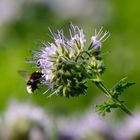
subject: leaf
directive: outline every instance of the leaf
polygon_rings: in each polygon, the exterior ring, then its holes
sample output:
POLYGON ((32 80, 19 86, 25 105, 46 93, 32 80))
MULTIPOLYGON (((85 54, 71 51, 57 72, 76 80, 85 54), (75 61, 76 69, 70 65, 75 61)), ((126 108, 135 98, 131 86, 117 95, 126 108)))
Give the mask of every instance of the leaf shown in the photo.
POLYGON ((121 94, 123 92, 129 87, 135 84, 134 82, 126 82, 127 77, 126 79, 126 77, 122 79, 117 83, 115 85, 111 90, 112 93, 115 98, 118 98, 121 94))
POLYGON ((119 105, 113 102, 109 101, 107 102, 106 102, 100 105, 96 105, 97 112, 98 110, 100 114, 104 116, 106 115, 104 114, 111 112, 111 109, 114 108, 118 108, 119 106, 119 105))

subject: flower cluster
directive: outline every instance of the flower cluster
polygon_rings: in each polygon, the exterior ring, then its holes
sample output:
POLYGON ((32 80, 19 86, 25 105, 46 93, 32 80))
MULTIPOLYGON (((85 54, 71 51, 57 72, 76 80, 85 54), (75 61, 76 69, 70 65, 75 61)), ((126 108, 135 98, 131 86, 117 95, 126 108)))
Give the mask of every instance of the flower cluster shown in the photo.
POLYGON ((42 43, 43 47, 42 47, 40 52, 36 52, 35 55, 36 60, 35 63, 37 67, 41 69, 42 76, 43 78, 42 83, 46 85, 49 85, 47 86, 55 92, 52 94, 62 95, 66 97, 73 96, 77 96, 81 94, 86 94, 87 87, 86 84, 88 80, 97 80, 97 76, 95 75, 101 74, 104 70, 104 65, 100 56, 100 52, 102 45, 102 44, 109 36, 109 32, 107 32, 103 33, 102 27, 98 33, 97 34, 95 30, 95 35, 91 37, 91 41, 89 46, 88 47, 85 45, 86 41, 85 34, 84 34, 82 29, 81 29, 77 26, 70 24, 70 30, 69 28, 70 35, 70 39, 64 36, 64 35, 62 30, 55 33, 51 32, 54 40, 54 43, 42 43))
POLYGON ((53 43, 43 43, 41 50, 41 51, 35 53, 35 63, 37 67, 41 69, 42 76, 43 78, 42 82, 44 85, 48 85, 48 86, 53 92, 53 94, 59 95, 67 97, 74 96, 78 96, 81 94, 85 95, 86 93, 87 88, 86 84, 88 80, 97 81, 99 80, 98 75, 102 74, 105 68, 102 60, 100 54, 102 43, 110 36, 109 32, 103 32, 102 27, 97 34, 96 29, 95 31, 95 35, 91 37, 91 41, 89 45, 90 46, 87 46, 85 34, 84 34, 82 29, 81 29, 77 26, 70 24, 69 33, 70 31, 70 38, 67 38, 64 34, 62 30, 58 31, 55 33, 51 31, 54 41, 53 43))
POLYGON ((30 77, 27 83, 27 90, 30 94, 43 85, 49 88, 43 94, 47 93, 48 90, 52 90, 52 94, 47 97, 54 95, 58 95, 66 97, 73 97, 81 95, 86 95, 87 91, 87 82, 90 81, 96 85, 109 99, 109 100, 100 105, 96 106, 98 111, 103 115, 110 111, 114 108, 119 108, 123 111, 128 115, 132 117, 133 115, 127 108, 124 104, 124 101, 121 100, 120 97, 125 90, 136 83, 126 81, 126 78, 123 78, 112 87, 113 88, 108 89, 103 83, 100 75, 104 72, 105 68, 101 55, 101 51, 103 42, 110 36, 109 32, 104 32, 102 26, 98 32, 95 29, 95 34, 91 38, 89 45, 87 45, 85 34, 84 34, 82 29, 75 25, 70 24, 69 32, 71 37, 64 36, 63 30, 55 32, 50 31, 53 38, 53 42, 42 43, 42 47, 40 51, 34 52, 34 59, 33 63, 38 67, 39 71, 33 72, 30 77))

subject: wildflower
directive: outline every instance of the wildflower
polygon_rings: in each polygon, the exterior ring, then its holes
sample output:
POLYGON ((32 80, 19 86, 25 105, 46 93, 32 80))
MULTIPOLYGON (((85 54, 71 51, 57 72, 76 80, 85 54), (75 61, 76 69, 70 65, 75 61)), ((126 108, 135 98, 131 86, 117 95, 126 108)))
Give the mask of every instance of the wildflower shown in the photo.
POLYGON ((14 100, 15 101, 11 101, 6 110, 3 114, 2 120, 0 128, 1 129, 0 134, 0 139, 7 140, 14 139, 21 139, 21 134, 23 137, 23 139, 33 139, 35 136, 40 140, 43 138, 41 137, 46 137, 43 139, 51 139, 48 137, 50 137, 53 127, 53 123, 51 118, 47 112, 45 111, 40 107, 31 105, 32 104, 26 103, 20 103, 14 100))
POLYGON ((86 84, 88 80, 96 78, 96 73, 100 74, 104 71, 104 66, 102 60, 97 59, 97 57, 93 52, 101 49, 102 43, 105 40, 109 37, 109 33, 103 33, 105 34, 101 37, 102 32, 103 32, 101 27, 100 32, 94 35, 96 36, 92 36, 91 41, 92 39, 92 45, 89 50, 85 44, 86 42, 85 34, 84 34, 82 29, 81 29, 77 26, 70 24, 70 30, 69 28, 70 35, 70 39, 64 36, 64 34, 62 30, 58 31, 54 33, 50 30, 51 33, 53 37, 54 41, 53 43, 44 43, 42 44, 43 46, 40 51, 35 53, 35 63, 37 67, 41 69, 41 73, 43 74, 43 78, 42 83, 48 85, 49 88, 53 91, 55 91, 51 95, 55 94, 67 97, 72 96, 79 96, 80 94, 85 95, 86 93, 87 88, 86 84))
POLYGON ((116 129, 118 130, 114 132, 116 132, 115 135, 116 133, 116 138, 120 140, 139 140, 140 138, 140 113, 138 109, 137 111, 136 109, 134 118, 127 117, 123 120, 124 121, 120 123, 119 128, 120 129, 116 129))
POLYGON ((91 43, 93 47, 95 52, 99 52, 101 50, 102 44, 110 35, 109 32, 106 31, 104 34, 102 29, 104 28, 102 26, 97 34, 96 29, 95 31, 95 35, 91 37, 91 43))
POLYGON ((82 112, 82 114, 74 115, 70 117, 66 118, 62 117, 57 119, 57 125, 59 133, 60 136, 63 137, 74 139, 80 139, 78 140, 85 139, 90 139, 88 140, 95 139, 102 139, 106 140, 110 139, 114 140, 114 137, 112 133, 111 127, 105 121, 100 118, 99 117, 95 112, 89 110, 86 112, 82 112))
POLYGON ((127 88, 135 84, 132 82, 126 82, 124 78, 114 85, 111 90, 107 88, 103 83, 100 75, 104 72, 105 68, 101 55, 101 50, 103 42, 110 36, 109 32, 103 32, 103 28, 102 26, 97 34, 95 29, 95 34, 91 38, 91 42, 89 48, 86 44, 86 39, 82 29, 77 26, 70 24, 70 30, 69 28, 70 35, 70 39, 64 36, 63 30, 58 31, 54 33, 50 30, 52 34, 54 41, 53 43, 47 42, 49 43, 42 43, 43 47, 41 48, 39 52, 35 52, 35 60, 33 61, 39 69, 41 74, 41 78, 37 79, 31 77, 29 81, 27 81, 31 84, 27 84, 29 92, 37 89, 38 85, 46 85, 50 88, 44 92, 44 94, 51 89, 53 92, 49 97, 55 94, 58 95, 68 97, 73 96, 71 97, 82 95, 86 95, 87 91, 87 82, 90 81, 96 85, 110 100, 100 105, 96 106, 98 110, 103 115, 108 112, 110 112, 112 108, 119 108, 123 111, 128 115, 132 117, 133 115, 127 108, 123 103, 125 103, 119 99, 122 93, 127 88), (38 82, 35 81, 38 80, 38 82), (31 88, 34 87, 34 89, 31 88))

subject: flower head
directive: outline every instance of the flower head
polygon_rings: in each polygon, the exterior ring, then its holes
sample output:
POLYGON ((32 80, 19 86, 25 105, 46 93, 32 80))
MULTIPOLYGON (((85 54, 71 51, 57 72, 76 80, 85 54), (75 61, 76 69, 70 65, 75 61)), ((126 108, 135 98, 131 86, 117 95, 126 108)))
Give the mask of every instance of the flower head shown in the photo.
POLYGON ((95 74, 99 74, 103 71, 104 67, 102 60, 97 59, 97 56, 93 53, 96 51, 100 49, 102 44, 107 37, 109 36, 107 31, 102 37, 100 37, 102 33, 102 27, 101 30, 91 38, 92 42, 92 48, 88 49, 85 44, 86 40, 85 35, 82 29, 81 29, 77 26, 70 24, 70 28, 69 30, 70 34, 70 38, 65 37, 63 32, 62 30, 58 31, 55 33, 50 30, 51 33, 53 37, 54 41, 53 43, 42 43, 43 47, 41 48, 40 52, 35 53, 35 57, 36 57, 35 63, 37 67, 41 69, 41 73, 43 74, 43 78, 42 83, 48 85, 50 89, 51 89, 55 92, 52 94, 62 95, 67 97, 72 96, 77 96, 81 94, 86 94, 87 86, 86 87, 87 80, 92 79, 92 77, 96 78, 95 74))

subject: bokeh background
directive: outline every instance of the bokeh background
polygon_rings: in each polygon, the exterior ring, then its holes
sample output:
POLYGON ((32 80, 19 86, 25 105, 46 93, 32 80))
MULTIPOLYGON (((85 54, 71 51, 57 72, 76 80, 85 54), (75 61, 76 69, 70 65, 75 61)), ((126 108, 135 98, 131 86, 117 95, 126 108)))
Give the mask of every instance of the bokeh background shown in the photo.
MULTIPOLYGON (((88 93, 87 96, 83 96, 76 98, 67 99, 63 97, 58 97, 54 96, 48 99, 46 95, 36 94, 38 95, 29 95, 26 90, 26 81, 18 74, 18 70, 25 70, 30 72, 34 71, 30 64, 26 64, 26 59, 31 58, 30 50, 38 50, 40 41, 51 41, 49 34, 48 26, 54 31, 58 29, 63 29, 66 35, 68 35, 68 27, 70 22, 76 24, 84 29, 88 41, 90 41, 90 36, 94 34, 94 28, 98 29, 102 26, 111 32, 111 37, 105 42, 102 50, 104 54, 103 56, 107 70, 102 77, 107 87, 110 87, 123 77, 127 76, 129 81, 133 81, 137 83, 124 93, 122 99, 125 100, 128 107, 132 112, 138 112, 140 108, 140 85, 139 75, 140 67, 139 63, 140 41, 140 7, 139 9, 140 2, 137 0, 135 2, 130 0, 124 1, 119 0, 115 1, 109 0, 27 0, 0 0, 0 107, 1 115, 3 117, 8 107, 9 102, 15 100, 19 103, 28 103, 34 106, 38 106, 46 111, 53 116, 63 118, 65 119, 74 114, 79 114, 84 116, 84 112, 88 110, 95 112, 95 104, 101 103, 106 99, 95 86, 89 83, 88 93)), ((104 117, 103 120, 114 127, 118 127, 118 123, 125 119, 126 115, 119 110, 116 110, 104 117)))

